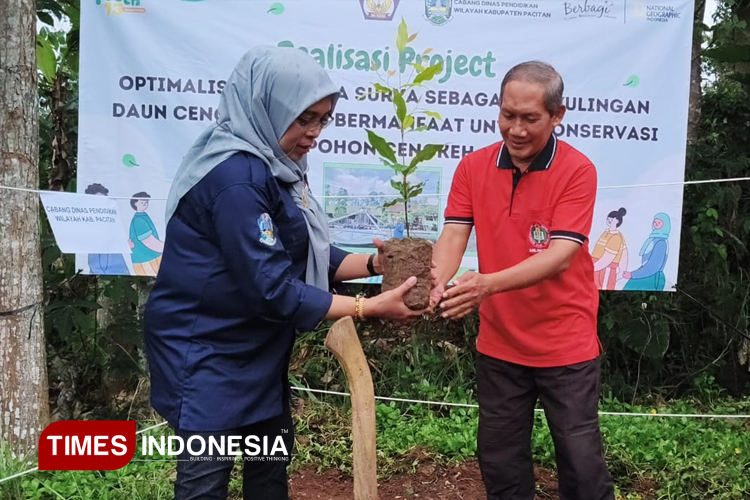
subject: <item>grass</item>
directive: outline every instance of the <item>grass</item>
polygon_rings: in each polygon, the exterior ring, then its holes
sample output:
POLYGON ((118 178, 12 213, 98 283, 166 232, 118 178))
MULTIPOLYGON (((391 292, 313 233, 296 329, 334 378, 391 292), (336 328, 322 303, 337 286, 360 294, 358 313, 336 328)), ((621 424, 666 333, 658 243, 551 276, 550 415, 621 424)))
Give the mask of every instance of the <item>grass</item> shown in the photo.
MULTIPOLYGON (((750 434, 747 421, 700 419, 602 416, 601 421, 608 463, 622 498, 637 498, 631 490, 635 483, 647 478, 655 484, 658 499, 744 499, 750 497, 750 434)), ((397 473, 413 472, 420 461, 430 460, 439 463, 456 463, 475 457, 477 410, 469 408, 438 408, 415 405, 390 403, 376 405, 378 436, 378 469, 382 479, 397 473)), ((163 500, 171 499, 174 461, 160 462, 133 462, 118 471, 96 471, 38 472, 0 485, 3 500, 163 500)), ((320 471, 330 468, 351 471, 350 417, 340 398, 332 397, 328 402, 307 400, 294 411, 297 440, 293 470, 308 464, 315 464, 320 471)), ((693 401, 679 401, 661 407, 635 406, 611 400, 603 402, 602 409, 609 411, 675 413, 750 413, 750 400, 723 399, 706 406, 693 401)), ((554 469, 554 453, 551 439, 543 415, 537 414, 532 443, 535 459, 541 465, 554 469)), ((30 468, 4 451, 0 456, 0 478, 30 468)), ((239 467, 235 469, 229 493, 240 497, 239 467)), ((169 430, 162 428, 150 432, 168 434, 169 430)))

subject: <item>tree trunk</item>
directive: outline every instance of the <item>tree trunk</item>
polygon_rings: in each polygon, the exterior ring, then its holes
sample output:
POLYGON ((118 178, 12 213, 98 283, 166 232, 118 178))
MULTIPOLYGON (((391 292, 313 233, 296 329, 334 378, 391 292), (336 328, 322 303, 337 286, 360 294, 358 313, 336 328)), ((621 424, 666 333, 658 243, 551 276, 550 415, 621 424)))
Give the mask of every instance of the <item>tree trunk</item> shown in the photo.
MULTIPOLYGON (((38 438, 49 419, 47 370, 43 324, 41 264, 39 232, 39 197, 34 193, 0 190, 0 328, 0 439, 9 443, 14 453, 20 455, 36 451, 38 438)), ((0 5, 0 185, 34 189, 38 188, 38 114, 36 52, 36 12, 34 0, 1 0, 0 5)))
POLYGON ((701 46, 703 35, 701 27, 705 13, 706 0, 697 0, 695 4, 691 65, 690 84, 688 126, 687 139, 688 145, 692 144, 697 140, 701 106, 701 85, 702 81, 701 76, 701 46))
POLYGON ((49 183, 49 189, 55 191, 64 191, 71 177, 71 170, 68 151, 68 131, 65 125, 65 107, 68 98, 67 91, 68 79, 63 71, 59 71, 55 79, 53 87, 51 105, 51 114, 53 126, 52 157, 53 170, 51 173, 49 183))

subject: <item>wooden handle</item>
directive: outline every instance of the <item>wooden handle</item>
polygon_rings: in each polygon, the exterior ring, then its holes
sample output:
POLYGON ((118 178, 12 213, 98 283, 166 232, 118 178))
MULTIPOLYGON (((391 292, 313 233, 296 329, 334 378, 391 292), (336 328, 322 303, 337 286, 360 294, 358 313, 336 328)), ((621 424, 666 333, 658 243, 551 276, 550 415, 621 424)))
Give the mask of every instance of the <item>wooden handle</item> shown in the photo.
POLYGON ((327 334, 325 345, 335 356, 344 368, 350 389, 352 406, 354 500, 377 500, 377 473, 374 389, 370 370, 359 340, 352 317, 345 317, 335 322, 327 334))

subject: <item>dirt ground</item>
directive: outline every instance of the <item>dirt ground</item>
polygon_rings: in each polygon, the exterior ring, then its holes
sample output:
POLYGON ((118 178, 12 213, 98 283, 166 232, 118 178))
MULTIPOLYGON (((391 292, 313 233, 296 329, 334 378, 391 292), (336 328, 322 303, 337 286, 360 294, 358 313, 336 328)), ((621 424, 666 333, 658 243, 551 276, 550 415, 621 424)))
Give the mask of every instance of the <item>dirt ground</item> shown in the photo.
MULTIPOLYGON (((416 473, 399 475, 379 483, 378 490, 380 500, 484 500, 486 496, 476 461, 469 461, 456 466, 437 466, 427 463, 419 465, 416 473)), ((335 470, 329 470, 322 474, 316 474, 312 466, 296 472, 290 479, 290 500, 353 500, 353 483, 351 478, 335 470)), ((553 471, 541 468, 535 468, 537 489, 536 500, 559 499, 557 479, 553 471)), ((640 493, 640 498, 647 500, 656 498, 654 484, 648 480, 634 485, 632 490, 640 493)))
MULTIPOLYGON (((379 483, 378 490, 380 500, 416 499, 427 500, 465 500, 486 498, 477 463, 473 460, 456 466, 437 466, 427 463, 419 465, 416 473, 394 476, 387 480, 379 483)), ((317 475, 312 467, 298 471, 290 479, 291 500, 353 500, 353 483, 351 478, 333 470, 329 470, 322 474, 317 475)), ((544 469, 536 469, 537 500, 558 499, 557 482, 553 473, 544 469)))

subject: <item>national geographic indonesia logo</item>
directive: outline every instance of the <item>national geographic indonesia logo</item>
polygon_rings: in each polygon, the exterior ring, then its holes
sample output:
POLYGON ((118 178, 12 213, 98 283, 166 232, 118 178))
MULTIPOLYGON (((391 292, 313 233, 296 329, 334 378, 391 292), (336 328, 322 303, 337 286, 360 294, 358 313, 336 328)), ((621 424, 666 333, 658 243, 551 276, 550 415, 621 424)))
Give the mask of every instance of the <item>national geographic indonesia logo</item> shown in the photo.
POLYGON ((677 19, 677 20, 681 19, 681 12, 672 5, 656 5, 645 2, 635 2, 633 8, 633 14, 636 19, 664 23, 677 19))

